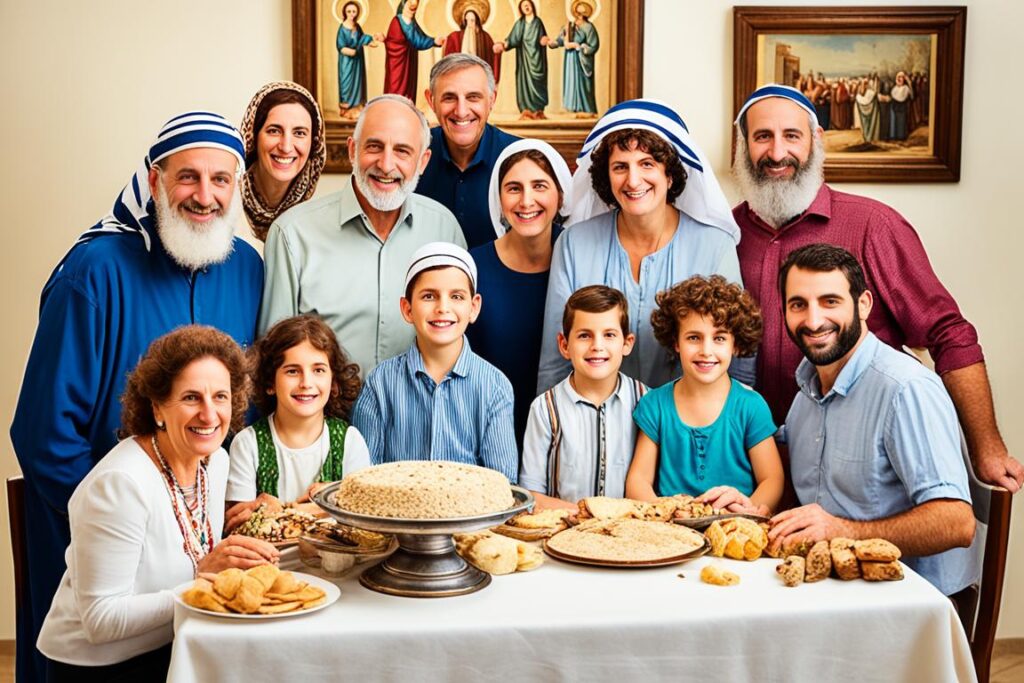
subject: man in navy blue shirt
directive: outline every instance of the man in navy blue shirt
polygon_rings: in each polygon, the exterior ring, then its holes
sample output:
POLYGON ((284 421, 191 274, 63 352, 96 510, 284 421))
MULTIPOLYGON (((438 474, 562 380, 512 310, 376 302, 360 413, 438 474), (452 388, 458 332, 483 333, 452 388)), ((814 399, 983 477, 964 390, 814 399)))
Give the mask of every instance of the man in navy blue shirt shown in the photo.
POLYGON ((440 124, 431 130, 431 159, 419 182, 417 193, 431 198, 443 204, 454 213, 462 229, 470 249, 494 240, 497 236, 492 225, 488 206, 489 182, 495 161, 504 148, 519 138, 504 132, 486 122, 496 99, 496 85, 491 67, 479 57, 463 53, 454 53, 445 57, 431 68, 430 86, 425 95, 440 124))

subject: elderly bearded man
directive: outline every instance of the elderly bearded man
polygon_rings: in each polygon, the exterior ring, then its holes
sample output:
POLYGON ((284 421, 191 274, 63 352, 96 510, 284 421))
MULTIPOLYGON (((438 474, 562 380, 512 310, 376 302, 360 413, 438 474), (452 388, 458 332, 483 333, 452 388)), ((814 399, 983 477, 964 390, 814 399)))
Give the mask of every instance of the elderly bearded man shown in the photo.
POLYGON ((909 223, 892 208, 871 199, 832 190, 823 180, 824 145, 813 105, 795 88, 771 84, 758 89, 747 99, 736 120, 736 155, 734 170, 744 201, 733 212, 743 236, 737 249, 744 283, 761 305, 765 333, 758 357, 757 388, 767 400, 777 422, 782 422, 797 390, 793 375, 802 357, 798 348, 785 339, 776 277, 782 260, 797 247, 822 242, 843 246, 863 265, 868 287, 876 296, 868 326, 879 339, 893 347, 927 348, 955 405, 977 473, 982 480, 1017 492, 1024 480, 1024 467, 1009 454, 996 425, 990 387, 976 330, 962 315, 955 301, 934 273, 920 239, 909 223))
POLYGON ((520 138, 504 132, 487 122, 496 99, 496 82, 490 65, 475 55, 457 53, 446 56, 431 68, 429 88, 425 95, 440 124, 431 130, 431 157, 417 191, 449 207, 456 216, 471 249, 496 239, 488 203, 490 181, 496 160, 504 149, 520 138))
POLYGON ((28 547, 29 608, 17 614, 17 680, 42 680, 44 663, 33 645, 65 568, 64 552, 69 543, 67 503, 76 486, 103 455, 115 445, 121 407, 119 401, 128 374, 153 340, 181 325, 200 323, 218 327, 244 346, 253 342, 264 268, 257 253, 233 234, 242 210, 237 180, 244 165, 244 145, 235 127, 216 114, 194 112, 175 117, 164 126, 140 168, 115 202, 112 212, 81 237, 50 276, 42 291, 40 317, 10 434, 26 483, 26 540, 28 547))
POLYGON ((398 95, 383 95, 369 101, 361 113, 347 147, 353 170, 351 181, 339 192, 301 204, 282 214, 270 227, 265 252, 268 273, 258 327, 263 334, 277 320, 304 313, 317 313, 332 327, 340 344, 365 377, 380 362, 407 350, 415 337, 412 328, 403 320, 398 304, 404 293, 405 275, 410 257, 420 246, 439 240, 466 246, 456 218, 442 204, 412 193, 430 157, 428 124, 422 113, 406 98, 398 95))
POLYGON ((974 541, 976 529, 954 407, 939 378, 907 354, 881 343, 867 324, 875 301, 859 264, 848 251, 830 244, 810 244, 790 252, 777 276, 787 332, 804 357, 795 374, 800 390, 786 418, 784 432, 789 448, 792 480, 801 506, 775 515, 769 537, 775 547, 788 547, 799 541, 886 538, 902 550, 903 561, 948 596, 976 583, 979 574, 976 554, 966 550, 974 541))

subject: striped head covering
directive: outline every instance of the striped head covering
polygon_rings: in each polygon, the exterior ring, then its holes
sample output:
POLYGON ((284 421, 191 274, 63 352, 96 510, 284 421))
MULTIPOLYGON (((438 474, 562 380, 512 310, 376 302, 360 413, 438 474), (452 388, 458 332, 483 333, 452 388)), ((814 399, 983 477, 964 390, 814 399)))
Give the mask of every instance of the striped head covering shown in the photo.
POLYGON ((111 212, 79 237, 75 245, 84 243, 104 234, 113 233, 138 232, 143 238, 147 251, 151 248, 151 230, 155 229, 155 209, 148 182, 149 172, 152 165, 178 152, 194 148, 213 148, 231 152, 238 160, 238 168, 242 170, 244 163, 244 149, 240 135, 233 125, 220 115, 208 112, 194 111, 181 114, 171 119, 164 125, 140 166, 115 202, 111 212))
POLYGON ((712 170, 710 162, 692 139, 682 118, 668 104, 652 99, 637 99, 623 102, 612 107, 599 119, 585 141, 577 160, 577 169, 572 178, 571 204, 572 211, 566 225, 571 225, 610 210, 593 188, 590 175, 591 155, 607 134, 624 129, 642 129, 655 133, 674 147, 687 173, 686 187, 673 204, 676 208, 698 222, 726 231, 738 244, 741 233, 733 218, 730 206, 712 170))
MULTIPOLYGON (((311 198, 315 191, 326 161, 326 143, 323 119, 318 105, 312 94, 302 86, 289 81, 277 81, 265 84, 254 96, 247 107, 241 126, 247 161, 241 189, 244 209, 257 238, 264 242, 270 226, 277 216, 293 206, 311 198), (311 140, 309 154, 304 166, 292 181, 284 197, 276 207, 269 207, 256 189, 252 171, 258 163, 256 141, 259 131, 255 129, 257 115, 261 105, 267 97, 282 92, 294 92, 307 102, 306 110, 311 112, 311 140)), ((260 125, 264 125, 268 108, 260 125)))
POLYGON ((744 118, 747 111, 752 105, 761 100, 774 97, 788 99, 807 111, 813 121, 812 130, 819 126, 818 120, 814 106, 808 98, 797 89, 789 86, 771 83, 758 88, 747 98, 736 117, 734 125, 740 126, 742 131, 745 126, 744 118))
POLYGON ((500 197, 499 175, 502 164, 511 156, 519 152, 532 149, 539 151, 547 158, 555 174, 555 179, 563 195, 563 204, 559 213, 563 215, 569 215, 571 206, 569 196, 572 180, 572 175, 564 159, 551 145, 544 141, 535 139, 522 139, 514 142, 504 149, 497 159, 491 173, 488 199, 490 215, 497 237, 503 236, 509 230, 502 221, 503 216, 500 197))

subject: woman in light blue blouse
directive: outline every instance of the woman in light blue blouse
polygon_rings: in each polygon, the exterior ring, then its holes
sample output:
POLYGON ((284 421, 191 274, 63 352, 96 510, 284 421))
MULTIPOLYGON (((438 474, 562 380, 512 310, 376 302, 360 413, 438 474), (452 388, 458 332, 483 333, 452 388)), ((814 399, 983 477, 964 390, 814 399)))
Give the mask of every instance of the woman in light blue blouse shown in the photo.
MULTIPOLYGON (((695 274, 721 274, 730 281, 741 282, 736 247, 740 236, 728 203, 705 156, 693 142, 681 117, 665 103, 643 99, 624 102, 608 110, 595 126, 582 147, 572 185, 570 225, 555 244, 547 296, 538 384, 538 394, 567 376, 571 365, 558 353, 557 342, 565 300, 580 287, 600 283, 622 290, 629 303, 630 326, 637 339, 632 354, 624 358, 622 372, 654 388, 677 377, 679 368, 655 339, 650 320, 657 293, 695 274)), ((750 383, 753 365, 741 362, 733 376, 750 383)))

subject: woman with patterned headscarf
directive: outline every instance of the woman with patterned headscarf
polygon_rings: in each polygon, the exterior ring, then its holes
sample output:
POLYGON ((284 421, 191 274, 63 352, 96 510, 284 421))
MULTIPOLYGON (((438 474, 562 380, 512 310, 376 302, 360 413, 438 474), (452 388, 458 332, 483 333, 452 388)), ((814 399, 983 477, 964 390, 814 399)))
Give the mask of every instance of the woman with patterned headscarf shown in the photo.
POLYGON ((258 91, 249 104, 242 122, 241 131, 245 145, 246 170, 242 184, 243 205, 255 236, 263 242, 272 222, 284 211, 310 198, 314 193, 326 159, 326 148, 323 119, 316 101, 306 89, 292 82, 271 82, 258 91))

